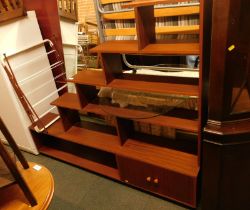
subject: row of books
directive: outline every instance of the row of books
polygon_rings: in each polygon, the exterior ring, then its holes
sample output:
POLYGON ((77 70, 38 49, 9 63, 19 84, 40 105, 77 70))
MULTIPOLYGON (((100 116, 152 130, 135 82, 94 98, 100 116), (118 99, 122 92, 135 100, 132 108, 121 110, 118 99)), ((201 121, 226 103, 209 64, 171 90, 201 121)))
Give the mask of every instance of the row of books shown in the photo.
MULTIPOLYGON (((178 26, 195 25, 199 25, 199 16, 197 15, 188 15, 190 16, 185 15, 187 16, 166 17, 162 17, 156 18, 156 27, 173 26, 178 26)), ((115 20, 109 21, 105 20, 103 23, 103 27, 106 29, 125 28, 134 28, 135 24, 134 20, 115 20)), ((156 38, 161 40, 170 39, 198 39, 198 35, 182 34, 177 34, 169 35, 165 34, 161 34, 156 36, 156 38)), ((122 11, 122 5, 126 2, 123 2, 119 3, 114 3, 105 5, 103 8, 106 11, 122 11)), ((137 36, 106 36, 106 40, 135 40, 137 36)), ((177 4, 195 3, 200 1, 198 0, 192 0, 194 1, 189 1, 181 3, 177 4)), ((164 7, 166 5, 160 5, 164 7)))

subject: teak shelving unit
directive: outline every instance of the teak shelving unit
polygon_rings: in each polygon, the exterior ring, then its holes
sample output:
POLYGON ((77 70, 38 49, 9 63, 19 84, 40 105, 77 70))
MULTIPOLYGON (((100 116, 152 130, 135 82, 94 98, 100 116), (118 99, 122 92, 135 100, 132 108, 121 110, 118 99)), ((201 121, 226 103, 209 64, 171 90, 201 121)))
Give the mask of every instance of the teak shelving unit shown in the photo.
MULTIPOLYGON (((92 49, 91 52, 100 54, 104 71, 82 70, 69 81, 75 84, 78 94, 66 93, 52 103, 58 107, 61 118, 43 133, 36 133, 31 125, 31 130, 40 152, 53 157, 128 184, 154 193, 192 207, 196 207, 197 199, 197 185, 200 167, 201 118, 202 72, 202 64, 200 64, 200 79, 166 77, 162 78, 151 76, 133 77, 122 74, 123 67, 121 57, 123 53, 132 54, 199 55, 202 48, 202 14, 200 29, 200 43, 184 42, 156 42, 155 38, 154 9, 154 4, 164 1, 139 1, 135 4, 127 4, 135 7, 135 12, 138 41, 107 41, 92 49), (198 97, 198 110, 187 114, 184 110, 168 115, 160 115, 147 119, 148 112, 92 103, 97 94, 96 86, 102 86, 135 91, 152 92, 194 97, 198 97), (183 131, 179 139, 174 140, 142 134, 135 132, 133 128, 133 121, 146 123, 174 128, 183 131), (115 117, 115 122, 113 126, 98 125, 93 123, 81 122, 79 112, 104 116, 111 115, 115 117)), ((50 114, 42 119, 45 123, 55 114, 50 114)), ((201 0, 201 14, 202 12, 203 3, 201 0)))

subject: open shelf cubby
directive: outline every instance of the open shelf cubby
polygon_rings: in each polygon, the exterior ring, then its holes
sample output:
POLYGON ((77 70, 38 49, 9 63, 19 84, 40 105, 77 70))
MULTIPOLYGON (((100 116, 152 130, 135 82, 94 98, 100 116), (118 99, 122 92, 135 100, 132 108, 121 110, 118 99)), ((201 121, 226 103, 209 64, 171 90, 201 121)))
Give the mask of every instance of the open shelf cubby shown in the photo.
MULTIPOLYGON (((47 155, 125 183, 170 199, 194 208, 197 204, 197 194, 200 165, 200 153, 202 122, 201 124, 202 92, 203 85, 202 76, 202 58, 197 71, 198 78, 187 77, 127 74, 122 55, 143 56, 153 55, 158 56, 175 56, 200 55, 202 48, 202 28, 203 20, 200 20, 200 40, 196 41, 190 40, 180 40, 162 41, 156 40, 154 10, 153 5, 162 2, 169 3, 169 1, 154 0, 156 1, 138 1, 127 6, 135 8, 135 14, 137 37, 137 41, 105 41, 90 51, 99 54, 102 62, 102 70, 83 69, 67 81, 75 84, 76 93, 65 93, 51 104, 58 107, 60 119, 42 133, 36 133, 31 125, 31 131, 40 152, 47 155), (137 98, 137 101, 122 103, 114 98, 117 91, 125 97, 137 98), (146 101, 157 101, 157 106, 144 104, 140 97, 148 97, 146 101)), ((41 120, 45 122, 52 118, 55 114, 50 113, 41 120)))

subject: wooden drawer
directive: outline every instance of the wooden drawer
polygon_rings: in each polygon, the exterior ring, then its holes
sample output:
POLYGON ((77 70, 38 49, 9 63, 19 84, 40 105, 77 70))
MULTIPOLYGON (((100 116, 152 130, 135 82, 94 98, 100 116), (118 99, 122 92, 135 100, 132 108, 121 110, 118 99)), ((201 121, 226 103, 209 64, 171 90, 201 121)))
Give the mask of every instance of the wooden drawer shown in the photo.
POLYGON ((119 169, 121 180, 127 183, 168 198, 179 202, 192 207, 196 207, 196 191, 197 177, 193 177, 163 168, 149 164, 136 160, 129 158, 121 156, 117 156, 118 169, 119 169))

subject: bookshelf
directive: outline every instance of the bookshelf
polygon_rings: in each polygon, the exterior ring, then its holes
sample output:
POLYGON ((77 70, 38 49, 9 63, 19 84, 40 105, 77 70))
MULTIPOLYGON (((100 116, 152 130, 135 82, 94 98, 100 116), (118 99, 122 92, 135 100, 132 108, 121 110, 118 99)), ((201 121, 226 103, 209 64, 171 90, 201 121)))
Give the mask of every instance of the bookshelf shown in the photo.
MULTIPOLYGON (((65 93, 52 103, 58 107, 61 119, 54 124, 44 133, 35 133, 31 127, 33 136, 37 143, 40 152, 61 160, 97 173, 170 199, 191 207, 195 208, 197 204, 197 192, 200 167, 201 124, 202 90, 202 63, 199 70, 200 76, 199 80, 191 79, 160 78, 152 76, 127 78, 123 74, 123 67, 121 54, 158 55, 165 55, 169 56, 178 55, 200 55, 202 50, 202 42, 184 41, 159 42, 155 40, 154 4, 168 1, 139 1, 128 6, 135 6, 135 17, 137 26, 136 30, 138 41, 107 41, 92 49, 91 53, 97 53, 101 56, 103 71, 83 70, 67 81, 75 84, 77 93, 65 93), (161 114, 143 110, 124 108, 96 102, 99 87, 118 89, 132 91, 172 95, 182 98, 197 98, 197 110, 192 111, 176 108, 168 113, 161 114), (176 134, 174 139, 142 133, 133 127, 136 122, 143 123, 147 125, 157 125, 176 129, 176 134), (80 113, 91 116, 100 116, 104 119, 109 116, 113 117, 113 122, 107 125, 103 125, 90 122, 81 122, 80 113)), ((202 19, 199 30, 202 37, 202 19)), ((47 120, 47 115, 43 120, 47 120)))

